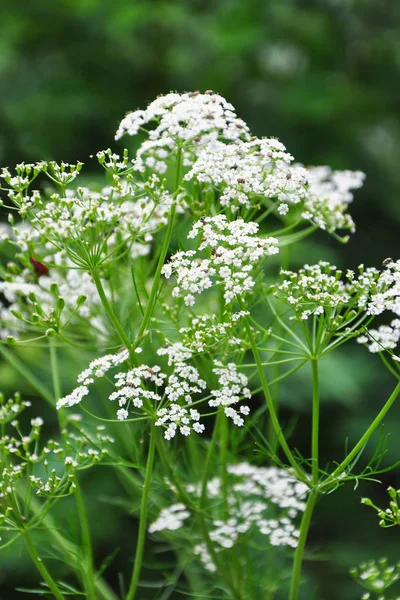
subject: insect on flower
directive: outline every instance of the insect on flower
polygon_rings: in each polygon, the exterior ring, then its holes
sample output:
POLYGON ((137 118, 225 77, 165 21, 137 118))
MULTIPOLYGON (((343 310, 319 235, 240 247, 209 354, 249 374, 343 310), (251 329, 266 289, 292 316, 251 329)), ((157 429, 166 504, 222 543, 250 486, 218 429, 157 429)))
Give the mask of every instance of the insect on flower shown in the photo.
POLYGON ((387 258, 382 261, 382 266, 386 267, 387 266, 394 261, 393 260, 392 258, 387 258))
POLYGON ((47 266, 42 263, 34 258, 35 257, 30 257, 30 261, 38 278, 44 275, 48 275, 49 274, 49 270, 47 266))

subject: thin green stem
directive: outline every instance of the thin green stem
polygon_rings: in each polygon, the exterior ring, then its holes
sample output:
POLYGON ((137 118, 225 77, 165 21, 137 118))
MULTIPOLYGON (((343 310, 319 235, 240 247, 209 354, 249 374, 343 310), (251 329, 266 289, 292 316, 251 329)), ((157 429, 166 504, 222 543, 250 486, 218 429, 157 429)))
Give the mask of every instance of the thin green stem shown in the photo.
POLYGON ((300 527, 300 534, 295 554, 292 572, 289 600, 297 600, 298 597, 301 579, 302 565, 305 546, 313 512, 318 494, 315 490, 312 489, 308 497, 305 511, 303 515, 300 527))
POLYGON ((49 346, 50 352, 50 361, 52 377, 53 388, 55 403, 61 396, 61 386, 60 381, 58 364, 57 349, 54 343, 54 338, 51 338, 49 346))
POLYGON ((48 571, 44 564, 42 560, 38 555, 27 530, 23 535, 26 547, 29 553, 32 560, 40 574, 43 579, 49 588, 56 599, 57 600, 65 600, 65 598, 59 589, 57 584, 48 571))
POLYGON ((130 341, 112 307, 108 299, 102 284, 101 279, 99 273, 97 269, 93 269, 91 273, 104 309, 109 319, 114 327, 120 338, 127 350, 131 353, 132 351, 132 345, 130 341))
POLYGON ((82 544, 84 564, 82 566, 83 575, 86 591, 86 597, 90 600, 96 600, 95 585, 95 573, 94 569, 92 548, 90 531, 83 497, 78 480, 75 477, 75 495, 82 538, 82 544))
MULTIPOLYGON (((60 382, 59 366, 57 349, 55 345, 55 341, 54 338, 50 338, 49 342, 50 360, 52 380, 54 399, 54 407, 57 402, 62 396, 61 381, 60 382)), ((65 425, 66 420, 64 414, 64 409, 57 410, 57 415, 61 432, 62 435, 63 429, 65 425)))
MULTIPOLYGON (((142 321, 134 343, 134 347, 139 345, 143 335, 147 332, 148 328, 154 309, 157 300, 159 284, 161 276, 161 272, 164 265, 172 236, 176 210, 176 203, 174 199, 169 215, 167 227, 160 253, 153 281, 152 287, 142 321)), ((182 156, 182 152, 179 147, 177 155, 177 166, 175 186, 175 192, 179 187, 182 156)))
MULTIPOLYGON (((269 419, 267 426, 267 439, 271 448, 273 454, 276 454, 279 443, 273 427, 271 419, 269 419)), ((274 404, 274 410, 277 417, 279 420, 279 382, 276 384, 271 384, 271 380, 269 383, 269 387, 274 404)), ((279 376, 280 369, 279 364, 274 364, 272 370, 272 374, 279 376)), ((289 361, 294 360, 301 360, 299 359, 285 359, 289 361)), ((273 378, 276 379, 276 377, 273 378)))
POLYGON ((204 509, 207 499, 207 484, 209 480, 210 471, 211 467, 211 462, 215 454, 216 447, 218 438, 217 433, 219 430, 219 423, 221 416, 220 411, 217 416, 212 435, 209 445, 205 462, 204 467, 201 483, 201 487, 199 507, 200 511, 204 509))
POLYGON ((245 321, 245 326, 252 349, 253 354, 257 367, 267 406, 274 431, 288 461, 295 471, 301 481, 305 481, 306 477, 304 473, 297 463, 287 443, 276 414, 273 399, 271 395, 265 375, 260 356, 253 334, 249 321, 246 316, 245 321))
POLYGON ((346 468, 359 453, 363 448, 379 425, 397 398, 400 392, 400 382, 399 382, 381 410, 378 414, 349 454, 347 456, 338 466, 332 474, 330 478, 324 483, 323 488, 334 479, 341 475, 346 468))
POLYGON ((152 476, 155 450, 156 434, 153 422, 150 434, 150 440, 146 467, 144 485, 143 489, 139 521, 139 527, 133 571, 131 580, 126 600, 134 600, 139 581, 142 564, 147 525, 148 505, 150 487, 152 476))
POLYGON ((318 483, 319 477, 319 418, 320 402, 319 385, 318 362, 317 358, 311 361, 312 369, 313 390, 312 399, 312 483, 315 487, 318 483))
POLYGON ((228 498, 228 482, 227 463, 228 441, 228 429, 227 418, 225 414, 221 412, 220 425, 219 423, 220 431, 220 446, 219 450, 220 460, 221 476, 222 488, 223 502, 224 500, 223 508, 223 512, 224 518, 229 515, 228 498))

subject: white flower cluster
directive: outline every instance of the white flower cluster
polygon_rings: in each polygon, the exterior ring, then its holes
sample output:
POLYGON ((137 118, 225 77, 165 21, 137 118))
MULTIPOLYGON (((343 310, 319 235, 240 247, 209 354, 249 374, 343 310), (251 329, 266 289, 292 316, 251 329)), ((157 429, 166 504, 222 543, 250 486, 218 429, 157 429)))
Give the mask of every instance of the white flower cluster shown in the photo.
POLYGON ((203 424, 199 423, 200 413, 195 409, 187 409, 173 402, 166 408, 160 408, 157 412, 158 419, 155 423, 156 426, 162 426, 166 427, 164 437, 167 440, 174 438, 178 429, 182 435, 189 436, 192 430, 197 433, 202 433, 206 427, 203 424))
MULTIPOLYGON (((111 401, 118 401, 117 419, 123 421, 129 418, 131 408, 142 409, 149 418, 155 418, 155 425, 165 428, 164 437, 169 440, 175 436, 178 430, 182 435, 187 436, 192 432, 200 433, 204 432, 204 426, 200 421, 201 415, 199 411, 191 406, 195 398, 197 403, 204 401, 201 397, 207 388, 206 382, 200 377, 198 369, 187 362, 192 356, 192 351, 179 343, 166 345, 158 350, 159 355, 168 357, 168 366, 172 367, 169 375, 163 372, 159 365, 152 366, 142 365, 114 374, 114 385, 116 389, 107 397, 111 401)), ((236 365, 232 363, 224 367, 222 363, 216 362, 216 367, 213 371, 218 377, 219 387, 210 391, 208 407, 224 407, 224 412, 238 427, 244 424, 242 416, 250 413, 249 407, 242 405, 238 411, 231 407, 245 398, 251 397, 246 376, 238 372, 236 365)), ((108 371, 125 362, 130 355, 125 349, 118 353, 106 355, 92 361, 89 365, 78 377, 79 386, 66 396, 58 400, 56 405, 57 409, 73 406, 80 403, 89 393, 90 389, 96 378, 104 377, 108 371)))
MULTIPOLYGON (((213 519, 209 535, 217 551, 230 548, 241 541, 241 537, 252 528, 256 528, 268 541, 271 546, 288 546, 293 548, 297 546, 299 533, 294 522, 297 517, 305 508, 305 500, 308 488, 305 484, 299 482, 284 470, 276 467, 255 467, 245 462, 227 466, 229 478, 227 505, 228 514, 225 519, 213 519)), ((190 516, 190 510, 183 504, 174 504, 161 512, 158 519, 148 528, 151 532, 184 528, 190 516)), ((216 500, 215 507, 224 501, 222 481, 219 477, 212 477, 207 484, 207 495, 216 500)), ((204 543, 194 545, 194 553, 199 556, 205 567, 212 572, 216 569, 204 543)), ((187 492, 197 497, 201 496, 201 484, 197 483, 186 487, 187 492)), ((193 533, 193 525, 191 520, 188 525, 193 533)))
POLYGON ((120 364, 126 361, 129 355, 128 351, 124 349, 124 350, 116 354, 108 355, 98 358, 92 361, 87 369, 79 374, 77 381, 83 385, 76 388, 68 395, 58 400, 56 406, 57 410, 64 407, 71 407, 81 402, 82 399, 89 394, 89 386, 94 382, 94 378, 101 378, 111 369, 120 364))
POLYGON ((34 488, 37 494, 54 497, 60 497, 74 490, 74 474, 77 469, 85 469, 100 462, 103 458, 109 454, 108 446, 114 442, 113 438, 105 434, 103 426, 99 426, 94 434, 87 431, 75 422, 73 431, 64 429, 64 445, 54 440, 48 440, 44 446, 40 445, 41 430, 44 423, 42 418, 38 417, 30 420, 31 428, 28 434, 21 432, 19 421, 15 419, 10 423, 16 433, 15 435, 4 434, 0 439, 0 470, 2 476, 0 482, 0 498, 6 497, 14 492, 17 481, 21 479, 29 466, 28 474, 30 486, 34 488), (55 460, 63 463, 64 473, 60 472, 60 468, 51 467, 55 460), (37 464, 41 465, 41 475, 34 474, 37 464))
POLYGON ((116 140, 127 134, 135 137, 148 124, 156 123, 156 127, 148 132, 148 139, 142 143, 138 151, 134 166, 135 170, 144 171, 146 166, 159 173, 164 173, 167 168, 167 157, 179 146, 184 148, 184 164, 191 164, 198 147, 200 148, 221 137, 227 140, 248 139, 248 126, 234 113, 234 107, 218 94, 209 91, 203 94, 196 92, 183 94, 173 93, 161 96, 151 103, 146 110, 139 110, 129 113, 121 122, 116 134, 116 140))
POLYGON ((243 336, 238 335, 237 328, 242 317, 250 314, 246 311, 239 311, 226 315, 226 320, 220 322, 215 315, 204 314, 191 320, 190 326, 182 328, 178 331, 182 337, 184 345, 192 351, 201 353, 214 348, 220 343, 226 340, 230 347, 244 350, 244 343, 243 336))
MULTIPOLYGON (((350 573, 364 589, 369 590, 362 595, 361 600, 370 600, 377 595, 377 600, 389 600, 385 592, 395 583, 400 580, 400 563, 393 565, 389 565, 387 558, 382 558, 377 561, 372 560, 367 562, 361 563, 358 568, 351 569, 350 573)), ((390 595, 390 600, 400 600, 400 596, 394 596, 390 595)))
POLYGON ((109 396, 109 400, 113 401, 117 400, 121 409, 117 411, 117 418, 124 421, 129 415, 127 408, 121 408, 130 405, 136 408, 142 408, 145 403, 152 400, 159 402, 162 398, 158 393, 146 389, 142 386, 152 383, 157 387, 163 386, 166 376, 158 365, 151 368, 145 365, 141 365, 126 372, 117 373, 114 377, 115 381, 115 385, 118 389, 109 396))
POLYGON ((35 194, 19 203, 19 211, 23 216, 28 209, 30 213, 29 220, 33 229, 31 236, 44 243, 53 242, 58 246, 66 244, 71 247, 70 258, 79 263, 79 245, 81 241, 97 239, 96 252, 105 256, 111 255, 115 249, 123 242, 127 244, 132 258, 149 253, 152 234, 165 225, 172 202, 172 198, 168 191, 164 189, 160 182, 148 182, 146 186, 132 185, 122 181, 113 186, 104 188, 99 192, 83 187, 72 190, 67 189, 65 195, 54 193, 48 198, 39 194, 35 194))
POLYGON ((47 170, 48 165, 44 160, 36 163, 21 163, 16 165, 15 170, 15 174, 12 174, 8 168, 1 168, 0 177, 14 192, 24 192, 29 186, 32 181, 42 172, 47 170))
MULTIPOLYGON (((284 281, 276 286, 275 296, 285 299, 295 313, 297 319, 306 320, 312 315, 329 315, 332 327, 342 327, 357 314, 367 317, 374 317, 388 311, 400 318, 400 260, 395 262, 390 259, 382 272, 373 267, 369 268, 360 265, 358 275, 349 269, 342 280, 342 272, 328 262, 322 261, 315 265, 306 265, 297 272, 282 270, 281 274, 285 276, 284 281)), ((377 328, 367 330, 356 339, 359 343, 367 345, 370 352, 377 353, 383 350, 394 350, 400 339, 400 319, 396 318, 389 324, 381 325, 377 328)))
POLYGON ((365 179, 365 174, 359 171, 333 171, 328 167, 325 166, 321 167, 314 167, 307 169, 308 189, 305 198, 302 217, 315 223, 320 228, 332 232, 338 229, 348 229, 353 233, 355 230, 354 222, 350 214, 346 212, 349 204, 353 199, 353 195, 350 190, 361 188, 365 179))
POLYGON ((184 178, 189 181, 194 179, 201 183, 210 184, 221 191, 219 201, 222 206, 228 207, 235 213, 240 206, 251 207, 256 203, 255 197, 265 198, 278 201, 277 210, 280 214, 287 214, 290 205, 298 204, 306 194, 307 176, 306 169, 298 167, 293 169, 290 165, 293 159, 282 143, 275 139, 265 139, 252 138, 251 141, 234 143, 229 145, 218 141, 210 144, 199 152, 197 160, 184 178))
POLYGON ((211 186, 220 191, 219 203, 235 213, 242 205, 248 208, 255 207, 262 201, 275 202, 274 210, 281 215, 286 215, 292 207, 298 207, 301 212, 301 217, 312 222, 322 229, 332 232, 338 229, 347 229, 353 232, 355 227, 352 218, 347 212, 348 205, 354 198, 350 190, 361 187, 365 178, 364 174, 358 171, 333 171, 328 167, 312 167, 307 169, 300 165, 293 165, 293 157, 286 150, 285 146, 276 139, 265 139, 252 138, 251 141, 239 141, 227 145, 218 141, 210 144, 199 152, 196 161, 185 177, 186 181, 195 180, 206 186, 211 186))
POLYGON ((188 235, 188 239, 196 238, 200 233, 202 236, 200 245, 197 251, 192 250, 177 252, 163 268, 162 272, 168 280, 175 273, 177 284, 172 293, 174 297, 184 297, 184 301, 187 306, 193 306, 195 302, 195 294, 200 294, 214 285, 222 285, 225 301, 230 304, 236 297, 243 296, 253 288, 255 282, 251 274, 254 268, 260 264, 262 259, 278 252, 278 241, 274 238, 261 238, 255 235, 258 231, 258 225, 251 222, 247 223, 241 218, 229 223, 225 215, 218 215, 213 217, 205 217, 195 223, 188 235), (209 257, 201 259, 201 254, 206 252, 209 257))
POLYGON ((221 387, 216 390, 211 390, 212 399, 208 401, 211 407, 224 407, 225 415, 233 421, 235 425, 240 427, 244 425, 244 421, 241 415, 246 416, 250 413, 249 407, 245 405, 241 405, 238 411, 233 408, 233 405, 239 403, 243 397, 249 399, 251 398, 251 393, 247 386, 249 381, 245 375, 237 371, 237 367, 233 362, 224 367, 221 362, 215 360, 216 367, 212 370, 218 377, 218 382, 221 387))
MULTIPOLYGON (((114 377, 116 390, 108 396, 109 400, 118 402, 117 419, 123 421, 129 417, 129 407, 149 409, 154 404, 159 405, 156 411, 156 425, 165 427, 165 438, 169 440, 174 437, 178 428, 181 434, 187 436, 193 431, 200 434, 204 429, 204 425, 199 423, 200 413, 194 409, 187 409, 186 405, 191 405, 193 396, 199 394, 206 388, 206 384, 200 377, 196 368, 183 362, 173 362, 173 372, 169 376, 162 372, 158 364, 152 367, 141 365, 125 372, 117 373, 114 377), (155 390, 146 389, 150 383, 154 386, 155 390), (185 406, 178 404, 180 400, 185 406)), ((89 394, 89 386, 94 383, 94 378, 103 377, 109 370, 126 361, 129 355, 124 349, 121 353, 104 356, 93 361, 78 377, 78 383, 82 383, 70 394, 57 401, 57 409, 64 407, 70 407, 81 402, 83 398, 89 394)))
POLYGON ((366 335, 362 335, 357 338, 357 342, 361 344, 365 344, 368 346, 368 350, 372 353, 378 353, 384 350, 391 350, 395 349, 400 339, 400 319, 395 319, 388 325, 381 325, 376 329, 368 329, 367 334, 366 335))
MULTIPOLYGON (((379 315, 387 311, 400 318, 400 260, 396 261, 389 260, 380 274, 376 283, 376 287, 368 300, 365 298, 365 304, 368 315, 375 316, 379 315)), ((371 329, 367 331, 365 335, 360 336, 357 341, 368 346, 369 351, 373 353, 381 352, 386 349, 391 350, 395 349, 400 338, 400 319, 395 319, 388 325, 381 325, 376 329, 371 329)))
POLYGON ((172 344, 167 343, 156 351, 159 356, 168 356, 168 365, 170 366, 180 362, 184 362, 192 357, 192 350, 181 342, 177 342, 172 344))
MULTIPOLYGON (((248 387, 248 378, 242 373, 238 372, 236 364, 230 363, 225 366, 219 361, 214 361, 215 368, 211 371, 217 375, 219 388, 210 390, 211 399, 207 400, 210 408, 222 407, 226 416, 232 420, 234 424, 240 427, 244 425, 243 416, 247 416, 250 412, 250 408, 246 405, 241 405, 238 411, 233 407, 245 398, 250 399, 251 393, 248 387)), ((179 375, 182 368, 186 375, 189 368, 193 373, 192 380, 203 389, 207 386, 204 381, 198 379, 198 370, 179 361, 190 359, 193 353, 190 348, 190 343, 186 346, 179 342, 164 347, 158 350, 158 355, 168 355, 169 365, 174 364, 175 372, 179 375)), ((190 390, 182 389, 179 379, 177 383, 178 391, 172 397, 171 392, 175 392, 170 382, 176 379, 176 375, 174 374, 169 378, 166 392, 170 400, 174 401, 181 395, 190 406, 191 402, 190 390)), ((190 415, 194 422, 200 417, 199 412, 191 410, 190 415)), ((181 409, 176 405, 172 416, 176 419, 175 412, 179 415, 181 409)), ((167 420, 168 411, 164 411, 163 418, 167 420)), ((196 423, 192 428, 197 432, 196 423)), ((202 391, 194 389, 195 393, 202 391)), ((241 312, 236 314, 242 316, 241 312)))
POLYGON ((358 278, 352 271, 347 271, 346 276, 347 281, 342 281, 342 272, 326 261, 320 261, 317 265, 306 265, 297 272, 282 270, 281 274, 285 276, 284 282, 276 286, 275 295, 280 298, 284 298, 294 311, 299 319, 306 320, 312 315, 320 315, 333 308, 337 314, 344 307, 348 307, 351 303, 355 308, 363 309, 371 295, 376 289, 379 272, 373 268, 364 269, 361 265, 358 278))
POLYGON ((150 525, 148 529, 150 533, 154 533, 158 531, 167 530, 173 531, 179 529, 183 526, 184 521, 190 517, 190 513, 184 504, 178 503, 170 506, 162 510, 157 520, 150 525))
POLYGON ((367 307, 368 314, 373 315, 379 315, 386 311, 388 311, 400 316, 400 260, 389 262, 378 278, 376 294, 374 293, 367 307))
MULTIPOLYGON (((36 329, 40 327, 58 331, 64 322, 70 323, 71 316, 75 325, 78 316, 90 318, 92 331, 98 339, 108 328, 108 322, 104 317, 97 291, 90 274, 84 270, 87 257, 93 255, 93 260, 108 261, 118 249, 128 251, 132 259, 149 253, 154 234, 167 223, 172 201, 172 197, 157 176, 152 176, 144 183, 131 183, 118 179, 113 186, 104 188, 100 192, 81 187, 73 191, 67 189, 64 196, 53 194, 50 198, 36 191, 29 195, 10 191, 22 217, 29 217, 11 228, 7 238, 13 246, 17 246, 25 255, 24 269, 15 263, 10 263, 0 285, 0 290, 6 297, 7 305, 0 305, 3 338, 8 336, 19 337, 18 330, 36 329), (57 309, 62 301, 63 318, 57 309), (51 290, 55 285, 57 289, 54 294, 51 290)), ((176 199, 178 213, 184 210, 183 201, 176 199)), ((105 281, 106 294, 108 285, 105 281)))
MULTIPOLYGON (((354 230, 354 223, 347 211, 349 203, 353 200, 352 190, 362 186, 365 175, 358 171, 333 171, 328 167, 305 168, 298 164, 293 164, 294 158, 286 150, 285 146, 276 139, 251 137, 247 125, 237 117, 233 106, 218 94, 208 91, 203 94, 197 92, 182 94, 172 93, 159 97, 144 110, 138 110, 128 114, 121 122, 116 135, 117 140, 125 134, 136 135, 150 124, 154 123, 155 127, 147 132, 148 138, 141 145, 133 162, 134 169, 143 171, 147 168, 159 173, 167 172, 169 158, 179 146, 183 154, 184 165, 192 167, 184 176, 185 181, 197 181, 203 186, 218 190, 220 204, 235 212, 242 206, 260 209, 263 201, 280 215, 285 216, 292 207, 297 207, 301 217, 330 232, 340 229, 354 230)), ((126 169, 126 161, 122 166, 126 169)))

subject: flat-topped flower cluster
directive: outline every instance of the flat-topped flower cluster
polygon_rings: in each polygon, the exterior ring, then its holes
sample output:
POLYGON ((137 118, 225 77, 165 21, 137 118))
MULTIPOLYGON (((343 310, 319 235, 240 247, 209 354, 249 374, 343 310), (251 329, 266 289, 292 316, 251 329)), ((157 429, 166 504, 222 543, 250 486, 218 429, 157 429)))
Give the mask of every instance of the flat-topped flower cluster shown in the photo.
POLYGON ((243 120, 237 117, 234 107, 221 96, 210 91, 203 94, 195 92, 185 94, 171 93, 156 99, 144 110, 139 110, 129 113, 121 122, 116 134, 116 139, 120 139, 125 134, 136 136, 145 126, 155 123, 156 127, 148 132, 148 139, 141 144, 134 162, 134 168, 139 171, 149 168, 159 173, 165 173, 167 169, 167 161, 170 154, 179 147, 183 149, 184 164, 189 165, 194 162, 198 149, 208 145, 220 137, 229 141, 235 141, 241 138, 248 139, 249 135, 248 127, 243 120))
MULTIPOLYGON (((159 349, 158 355, 168 355, 168 362, 171 367, 170 374, 164 373, 159 365, 150 366, 143 364, 115 374, 113 379, 116 390, 107 396, 110 401, 117 402, 119 407, 116 412, 117 420, 124 421, 139 415, 134 409, 142 409, 145 415, 154 420, 156 426, 164 427, 164 439, 171 440, 178 431, 184 436, 188 436, 191 432, 202 433, 205 427, 200 421, 201 413, 191 405, 206 402, 208 407, 214 408, 221 407, 227 417, 240 427, 244 425, 243 416, 250 414, 249 406, 241 404, 242 399, 251 397, 247 377, 238 371, 237 367, 233 362, 225 366, 216 360, 213 372, 217 377, 218 386, 205 395, 207 384, 200 376, 198 369, 189 363, 192 352, 179 343, 159 349), (233 406, 240 405, 238 410, 233 406)), ((94 360, 78 377, 79 386, 66 396, 57 400, 57 409, 76 406, 90 393, 90 388, 96 379, 103 377, 112 369, 127 362, 129 358, 129 352, 125 350, 118 353, 104 356, 94 360)))
MULTIPOLYGON (((300 483, 285 470, 275 467, 259 467, 245 463, 227 464, 228 490, 220 477, 211 477, 207 483, 206 492, 215 513, 222 513, 211 520, 210 537, 218 553, 240 543, 246 543, 245 536, 251 530, 256 530, 267 540, 269 545, 296 548, 298 541, 299 532, 296 526, 297 516, 304 511, 308 488, 305 484, 300 483)), ((189 527, 192 531, 196 516, 185 503, 179 502, 170 505, 162 510, 157 518, 149 527, 149 532, 175 531, 189 527)), ((199 556, 206 569, 213 572, 217 569, 204 542, 194 546, 194 553, 199 556)), ((202 487, 200 483, 188 485, 184 488, 193 502, 202 495, 202 487)))
POLYGON ((347 211, 349 203, 353 200, 352 190, 362 186, 365 176, 359 171, 332 171, 328 167, 308 168, 293 163, 294 158, 277 139, 251 137, 246 123, 237 117, 233 106, 220 96, 210 90, 205 93, 171 94, 159 97, 144 110, 138 110, 128 114, 121 122, 116 135, 117 140, 126 135, 136 136, 142 130, 149 136, 141 145, 133 162, 134 169, 143 172, 150 170, 160 173, 166 173, 171 158, 178 148, 183 155, 183 165, 191 167, 183 179, 198 182, 205 191, 210 189, 216 191, 220 205, 235 213, 242 207, 254 209, 262 208, 263 204, 269 207, 269 211, 284 218, 293 207, 298 218, 314 223, 317 227, 333 232, 339 229, 354 231, 355 225, 347 211), (145 130, 150 124, 155 124, 155 129, 145 130))
POLYGON ((228 303, 250 291, 255 283, 252 273, 253 269, 258 266, 264 257, 273 255, 278 252, 278 240, 272 237, 264 238, 256 236, 259 226, 255 223, 246 223, 242 218, 229 222, 224 214, 213 217, 205 217, 195 223, 188 235, 188 239, 192 239, 202 235, 200 246, 197 251, 193 250, 177 252, 163 268, 162 272, 168 280, 174 273, 177 283, 172 292, 173 297, 183 297, 186 306, 193 306, 196 300, 195 295, 200 294, 214 285, 218 285, 222 288, 225 300, 228 303), (202 258, 205 253, 208 258, 202 258))

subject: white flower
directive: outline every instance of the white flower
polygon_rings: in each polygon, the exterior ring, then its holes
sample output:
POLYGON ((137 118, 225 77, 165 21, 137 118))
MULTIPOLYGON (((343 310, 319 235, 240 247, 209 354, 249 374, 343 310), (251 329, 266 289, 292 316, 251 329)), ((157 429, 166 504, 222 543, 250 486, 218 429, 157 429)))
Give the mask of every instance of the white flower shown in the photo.
POLYGON ((189 239, 202 235, 201 242, 197 252, 192 250, 186 252, 178 251, 163 268, 162 272, 168 279, 174 272, 177 284, 173 291, 173 296, 183 296, 186 304, 191 306, 195 303, 195 294, 200 294, 214 285, 221 285, 224 291, 225 302, 229 303, 239 296, 243 296, 253 288, 255 282, 251 275, 253 269, 257 267, 265 257, 278 253, 278 241, 274 238, 261 238, 256 236, 258 225, 252 222, 246 223, 242 218, 229 222, 224 214, 213 217, 205 217, 195 223, 188 235, 189 239), (205 254, 210 256, 201 258, 205 254))
POLYGON ((190 517, 190 513, 183 504, 174 504, 162 510, 158 518, 148 528, 149 532, 152 533, 159 531, 168 530, 173 531, 181 528, 186 520, 190 517))
POLYGON ((117 414, 118 421, 119 420, 124 420, 128 418, 129 414, 127 410, 125 409, 119 409, 116 414, 117 414))

